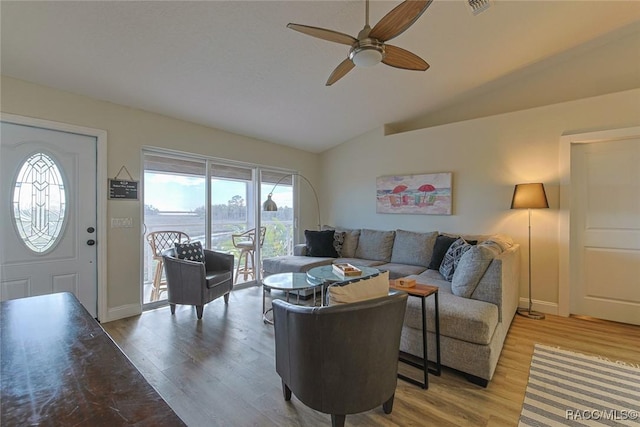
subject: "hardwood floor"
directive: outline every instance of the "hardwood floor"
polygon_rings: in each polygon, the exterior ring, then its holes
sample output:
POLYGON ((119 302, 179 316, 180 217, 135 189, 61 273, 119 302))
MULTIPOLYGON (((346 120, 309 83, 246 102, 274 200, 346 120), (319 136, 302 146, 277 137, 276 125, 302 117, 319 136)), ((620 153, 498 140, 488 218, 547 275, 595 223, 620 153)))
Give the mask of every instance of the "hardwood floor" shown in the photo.
MULTIPOLYGON (((226 307, 222 297, 205 306, 203 320, 197 321, 194 307, 178 306, 175 315, 171 315, 168 307, 147 312, 139 316, 107 323, 103 326, 143 374, 182 419, 190 426, 330 426, 330 416, 310 409, 295 398, 288 402, 283 400, 280 377, 275 373, 273 327, 263 324, 261 314, 261 290, 258 286, 233 291, 226 307)), ((494 378, 486 389, 469 383, 457 372, 444 368, 441 377, 429 376, 430 387, 427 391, 399 380, 392 414, 386 416, 380 407, 362 414, 347 416, 346 425, 352 426, 517 426, 528 377, 529 366, 535 342, 640 365, 640 327, 586 318, 549 316, 538 321, 516 316, 507 337, 494 378)))

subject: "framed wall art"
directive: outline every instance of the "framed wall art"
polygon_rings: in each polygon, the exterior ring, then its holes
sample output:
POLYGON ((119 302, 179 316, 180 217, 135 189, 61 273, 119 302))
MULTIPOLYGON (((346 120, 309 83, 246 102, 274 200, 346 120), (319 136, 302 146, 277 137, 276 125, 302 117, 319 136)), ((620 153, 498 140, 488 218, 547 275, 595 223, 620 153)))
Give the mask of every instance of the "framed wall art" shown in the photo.
POLYGON ((376 213, 400 214, 452 215, 452 172, 445 173, 437 173, 413 175, 403 175, 383 176, 376 179, 376 213))

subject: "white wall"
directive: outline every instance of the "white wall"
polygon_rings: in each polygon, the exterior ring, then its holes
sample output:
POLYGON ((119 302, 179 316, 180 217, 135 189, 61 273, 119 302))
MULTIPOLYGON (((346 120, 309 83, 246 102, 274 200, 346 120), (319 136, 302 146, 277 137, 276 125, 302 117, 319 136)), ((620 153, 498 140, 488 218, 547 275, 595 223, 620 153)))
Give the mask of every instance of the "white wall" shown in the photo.
MULTIPOLYGON (((319 155, 262 141, 151 113, 64 92, 3 76, 1 82, 1 108, 2 112, 100 129, 107 131, 107 175, 113 178, 123 164, 137 181, 141 177, 141 146, 161 147, 209 156, 295 170, 299 171, 315 183, 320 181, 319 155)), ((140 275, 142 261, 141 200, 135 201, 108 201, 107 206, 107 218, 118 217, 131 217, 135 220, 133 229, 108 229, 107 274, 108 311, 106 321, 140 310, 140 275)), ((307 219, 301 222, 301 228, 313 228, 316 222, 315 199, 303 189, 300 193, 301 217, 307 219)))
POLYGON ((558 301, 559 241, 558 229, 559 181, 559 156, 560 138, 562 134, 636 126, 640 124, 640 88, 596 97, 385 136, 382 128, 351 140, 322 154, 325 196, 330 197, 331 203, 325 206, 324 223, 356 228, 397 229, 478 234, 507 233, 522 245, 521 297, 527 297, 527 210, 509 210, 514 184, 528 182, 544 182, 551 209, 532 211, 533 298, 544 302, 537 308, 555 313, 558 301), (377 176, 430 173, 453 172, 453 216, 377 214, 375 204, 377 176))

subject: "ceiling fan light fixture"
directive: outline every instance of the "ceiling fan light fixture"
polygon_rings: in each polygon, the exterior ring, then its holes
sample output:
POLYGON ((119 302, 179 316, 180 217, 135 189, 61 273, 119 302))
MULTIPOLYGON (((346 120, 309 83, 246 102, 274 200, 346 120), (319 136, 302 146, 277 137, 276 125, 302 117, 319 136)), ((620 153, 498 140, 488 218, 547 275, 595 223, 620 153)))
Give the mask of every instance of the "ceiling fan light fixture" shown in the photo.
POLYGON ((383 58, 382 53, 375 49, 371 48, 367 48, 354 51, 350 58, 356 66, 361 67, 370 67, 375 65, 381 62, 383 58))
POLYGON ((370 41, 361 41, 358 45, 353 48, 349 54, 349 58, 357 67, 371 67, 381 62, 385 58, 384 44, 372 40, 370 41))

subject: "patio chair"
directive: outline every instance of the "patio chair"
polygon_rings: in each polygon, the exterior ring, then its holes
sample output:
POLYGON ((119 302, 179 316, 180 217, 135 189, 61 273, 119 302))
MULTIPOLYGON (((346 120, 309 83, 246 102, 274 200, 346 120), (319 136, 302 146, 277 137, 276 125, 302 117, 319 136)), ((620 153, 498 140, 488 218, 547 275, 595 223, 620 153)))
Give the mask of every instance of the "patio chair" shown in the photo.
POLYGON ((151 248, 151 252, 154 260, 157 261, 153 279, 153 285, 150 300, 152 302, 159 300, 161 293, 167 291, 167 286, 166 281, 162 281, 163 263, 162 252, 169 248, 173 248, 175 243, 184 243, 190 240, 189 236, 185 233, 180 231, 156 231, 148 234, 146 238, 151 248))
MULTIPOLYGON (((240 253, 236 270, 234 283, 236 283, 241 273, 245 282, 249 274, 255 281, 255 264, 256 234, 256 229, 254 228, 239 234, 232 234, 232 242, 235 248, 240 249, 240 253), (250 265, 249 267, 249 260, 251 260, 250 265), (243 257, 244 259, 244 266, 243 263, 243 257)), ((260 227, 260 232, 257 239, 260 248, 262 248, 266 233, 266 227, 260 227)))

